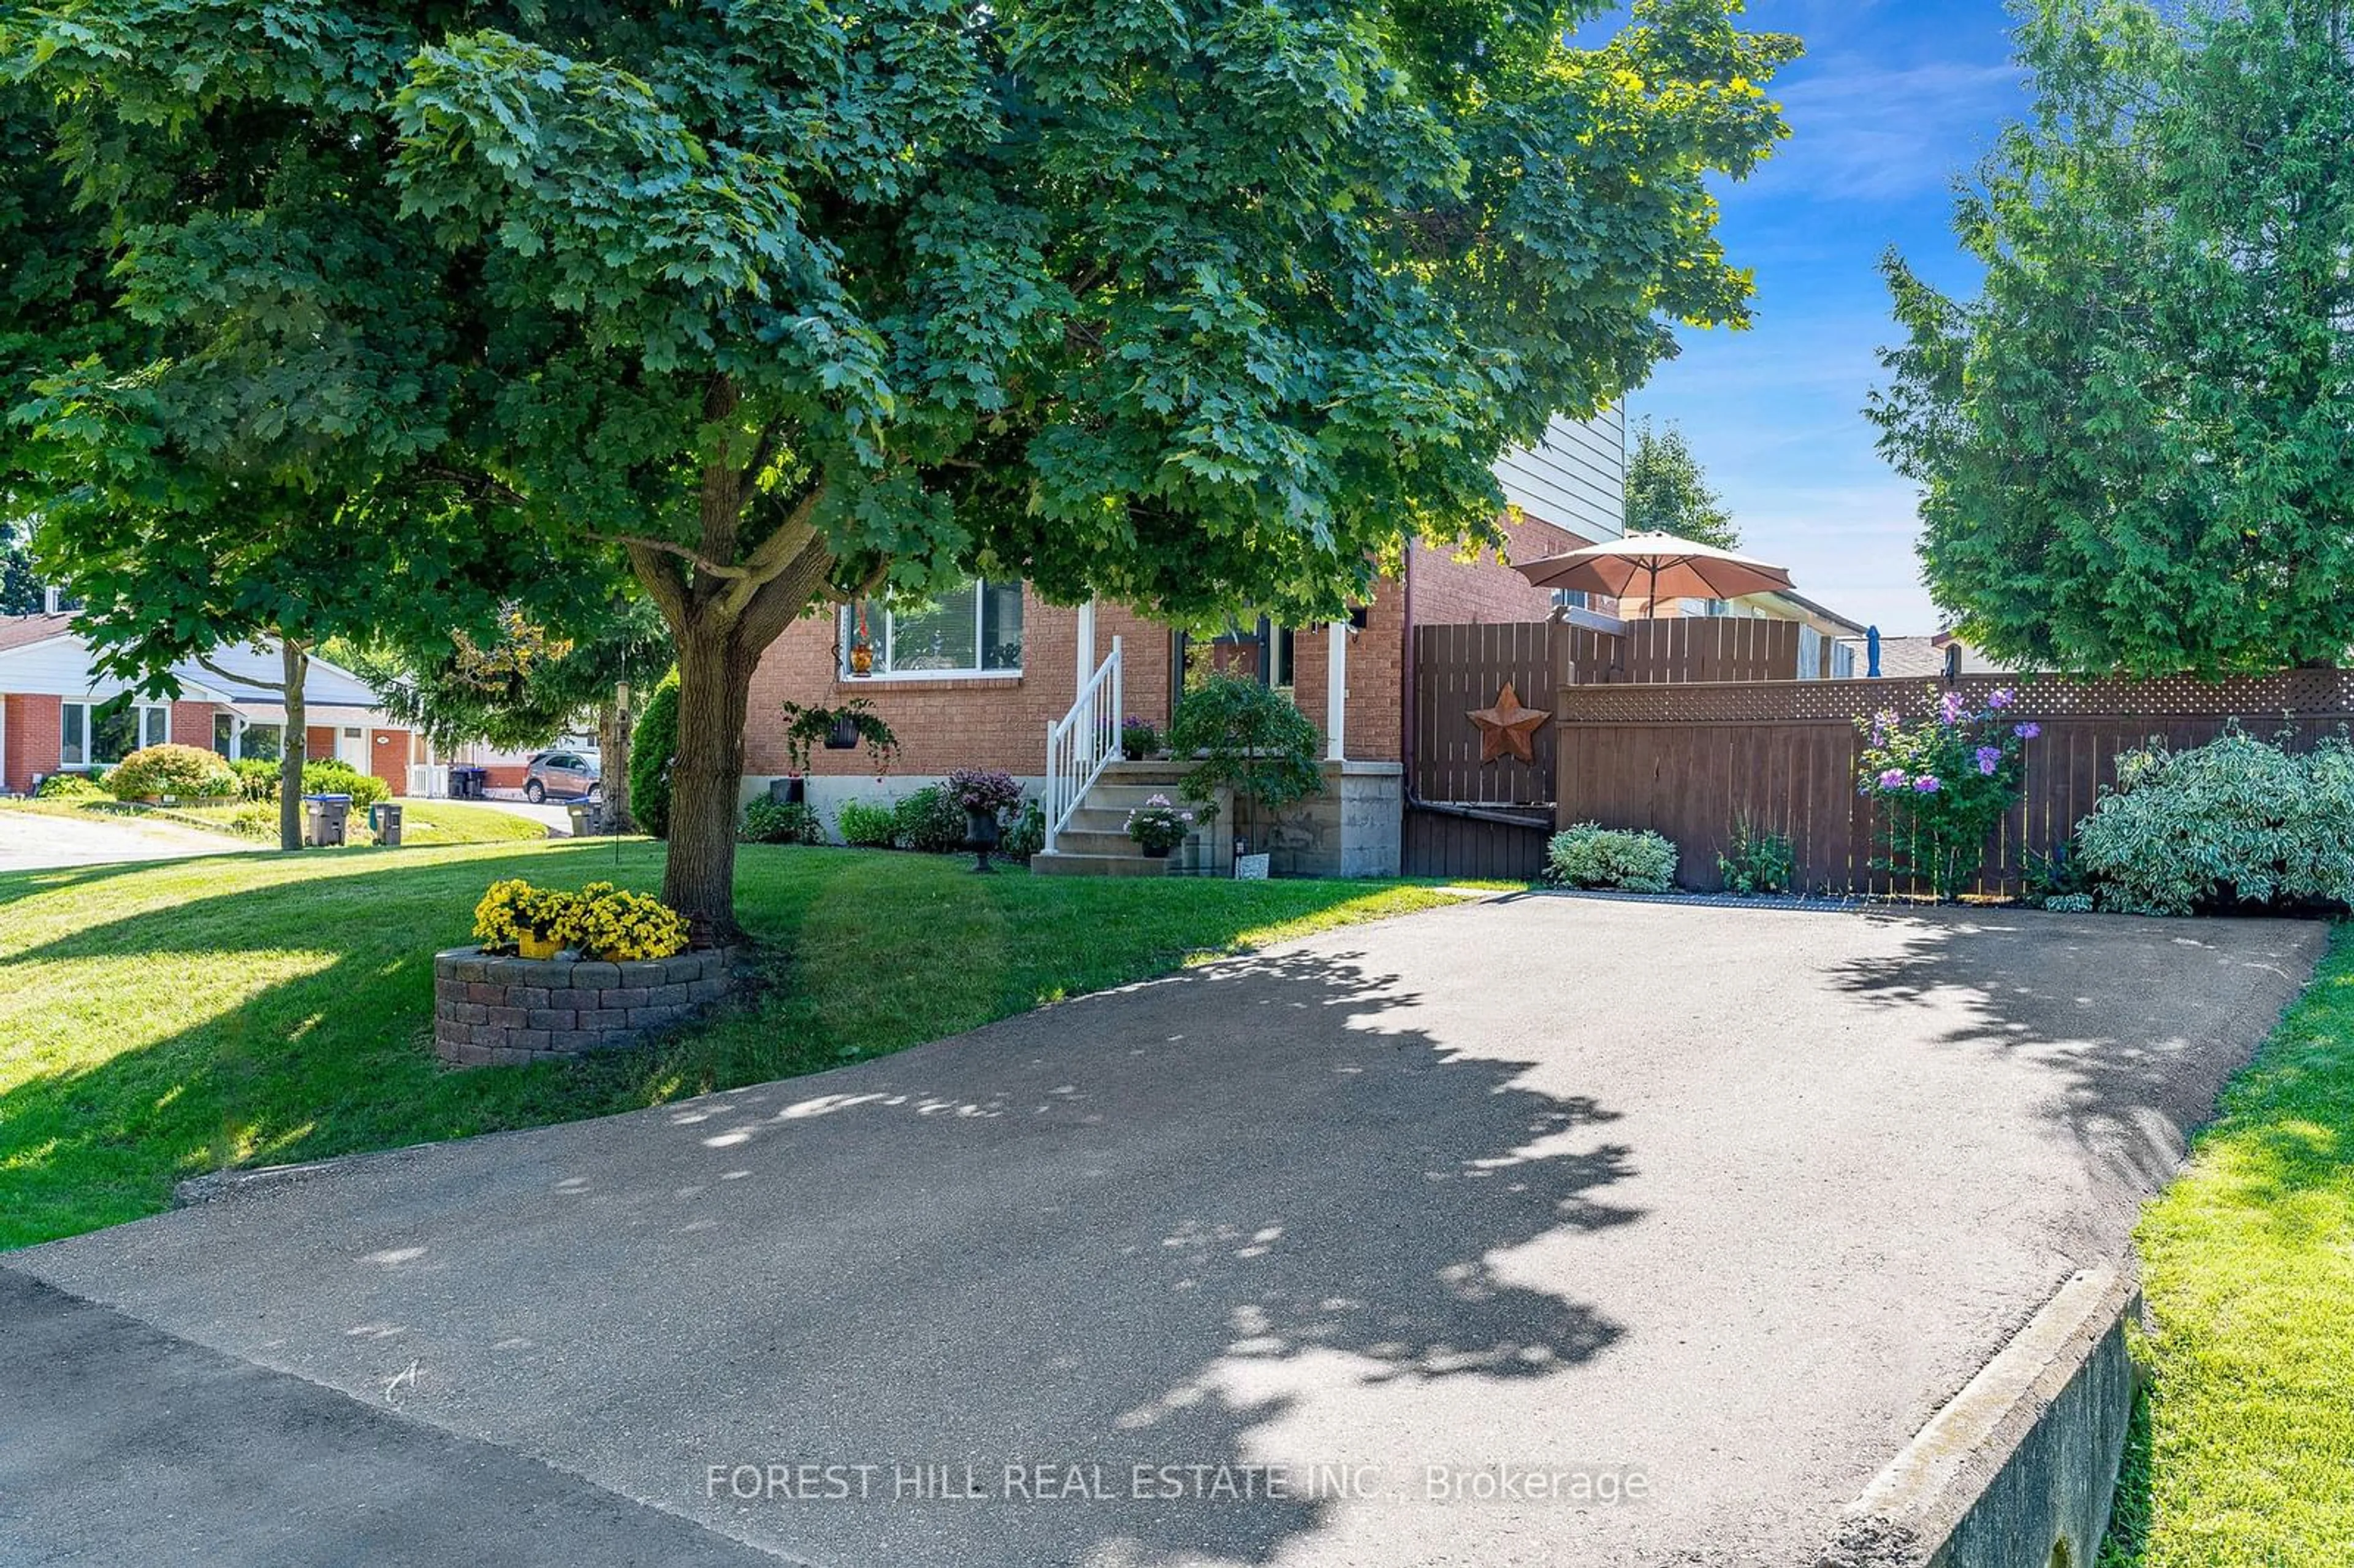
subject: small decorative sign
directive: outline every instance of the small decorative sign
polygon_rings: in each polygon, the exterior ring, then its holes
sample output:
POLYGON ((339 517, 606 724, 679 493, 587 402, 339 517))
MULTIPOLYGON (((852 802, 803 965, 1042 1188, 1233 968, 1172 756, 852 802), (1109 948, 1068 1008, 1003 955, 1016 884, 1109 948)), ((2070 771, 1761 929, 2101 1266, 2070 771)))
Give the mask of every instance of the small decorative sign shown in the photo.
POLYGON ((1534 763, 1532 740, 1534 732, 1551 718, 1550 712, 1527 709, 1521 705, 1513 683, 1505 683, 1495 704, 1488 709, 1470 711, 1469 716, 1481 734, 1481 764, 1489 763, 1508 753, 1525 762, 1534 763))

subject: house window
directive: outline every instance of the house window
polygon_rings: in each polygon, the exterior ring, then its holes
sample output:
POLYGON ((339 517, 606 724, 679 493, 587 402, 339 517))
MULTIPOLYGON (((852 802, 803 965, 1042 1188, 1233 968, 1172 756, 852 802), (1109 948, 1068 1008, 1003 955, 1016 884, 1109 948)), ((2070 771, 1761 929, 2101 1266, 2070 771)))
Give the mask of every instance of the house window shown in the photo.
POLYGON ((238 756, 239 759, 275 761, 281 760, 283 727, 281 724, 247 722, 240 725, 238 756))
POLYGON ((1273 628, 1270 633, 1270 663, 1269 684, 1278 690, 1289 691, 1295 689, 1296 636, 1294 628, 1273 628))
POLYGON ((1023 627, 1023 590, 1020 584, 976 581, 956 588, 923 602, 896 609, 864 600, 845 611, 843 624, 843 673, 852 673, 850 656, 863 626, 864 641, 873 656, 873 676, 917 676, 1021 673, 1023 627))
POLYGON ((217 712, 213 716, 212 748, 223 759, 235 760, 237 757, 236 745, 236 720, 233 715, 224 712, 217 712))
POLYGON ((169 739, 169 706, 135 703, 128 694, 100 703, 68 701, 61 705, 60 768, 69 769, 114 766, 132 752, 169 739))

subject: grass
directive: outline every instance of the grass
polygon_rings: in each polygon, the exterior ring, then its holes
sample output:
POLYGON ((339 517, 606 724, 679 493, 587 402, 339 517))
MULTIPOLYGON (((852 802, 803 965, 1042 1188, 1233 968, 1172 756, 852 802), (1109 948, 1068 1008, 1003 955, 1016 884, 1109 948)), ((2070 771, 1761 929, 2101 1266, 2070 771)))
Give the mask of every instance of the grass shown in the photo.
POLYGON ((239 854, 137 866, 89 867, 0 875, 0 1247, 24 1245, 157 1212, 179 1179, 227 1167, 303 1160, 626 1110, 708 1090, 810 1072, 900 1049, 1044 1003, 1308 931, 1453 902, 1433 887, 1382 883, 1032 878, 1018 870, 979 878, 963 858, 748 845, 738 862, 738 916, 772 955, 773 982, 756 1001, 658 1048, 526 1068, 448 1071, 430 1054, 431 952, 466 940, 473 905, 489 881, 514 874, 560 886, 602 878, 652 890, 660 883, 662 846, 635 839, 529 846, 239 854))
MULTIPOLYGON (((64 798, 7 801, 1 809, 75 820, 145 819, 250 839, 276 840, 274 806, 262 806, 263 818, 244 802, 164 807, 106 799, 64 798), (258 827, 240 826, 239 818, 258 827)), ((435 800, 404 801, 404 843, 414 846, 532 842, 546 838, 546 828, 536 821, 486 806, 435 800)), ((354 811, 352 838, 366 842, 365 812, 354 811)))
POLYGON ((2153 1375, 2131 1439, 2104 1568, 2295 1568, 2354 1562, 2354 926, 2341 926, 2313 982, 2224 1097, 2221 1118, 2196 1140, 2190 1168, 2147 1212, 2137 1234, 2158 1333, 2142 1347, 2153 1375))

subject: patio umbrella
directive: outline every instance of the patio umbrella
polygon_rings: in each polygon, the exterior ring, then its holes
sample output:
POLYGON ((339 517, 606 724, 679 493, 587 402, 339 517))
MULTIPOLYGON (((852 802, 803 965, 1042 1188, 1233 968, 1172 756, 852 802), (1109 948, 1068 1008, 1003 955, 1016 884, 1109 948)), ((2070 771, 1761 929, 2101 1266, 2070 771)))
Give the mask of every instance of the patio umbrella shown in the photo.
POLYGON ((1647 615, 1655 615, 1659 597, 1725 599, 1792 588, 1787 569, 1728 551, 1662 533, 1640 533, 1514 567, 1535 586, 1586 591, 1620 599, 1639 592, 1647 597, 1647 615))

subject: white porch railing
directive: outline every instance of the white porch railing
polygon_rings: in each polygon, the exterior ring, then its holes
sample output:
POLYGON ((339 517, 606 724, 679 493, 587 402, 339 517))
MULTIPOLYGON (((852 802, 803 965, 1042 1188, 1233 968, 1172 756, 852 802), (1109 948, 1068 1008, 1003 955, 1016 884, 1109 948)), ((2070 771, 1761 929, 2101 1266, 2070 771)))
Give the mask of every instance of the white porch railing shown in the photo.
POLYGON ((1108 654, 1080 690, 1065 718, 1048 725, 1045 789, 1043 810, 1045 821, 1044 851, 1055 853, 1058 836, 1110 761, 1119 754, 1122 700, 1121 641, 1115 635, 1108 654))

